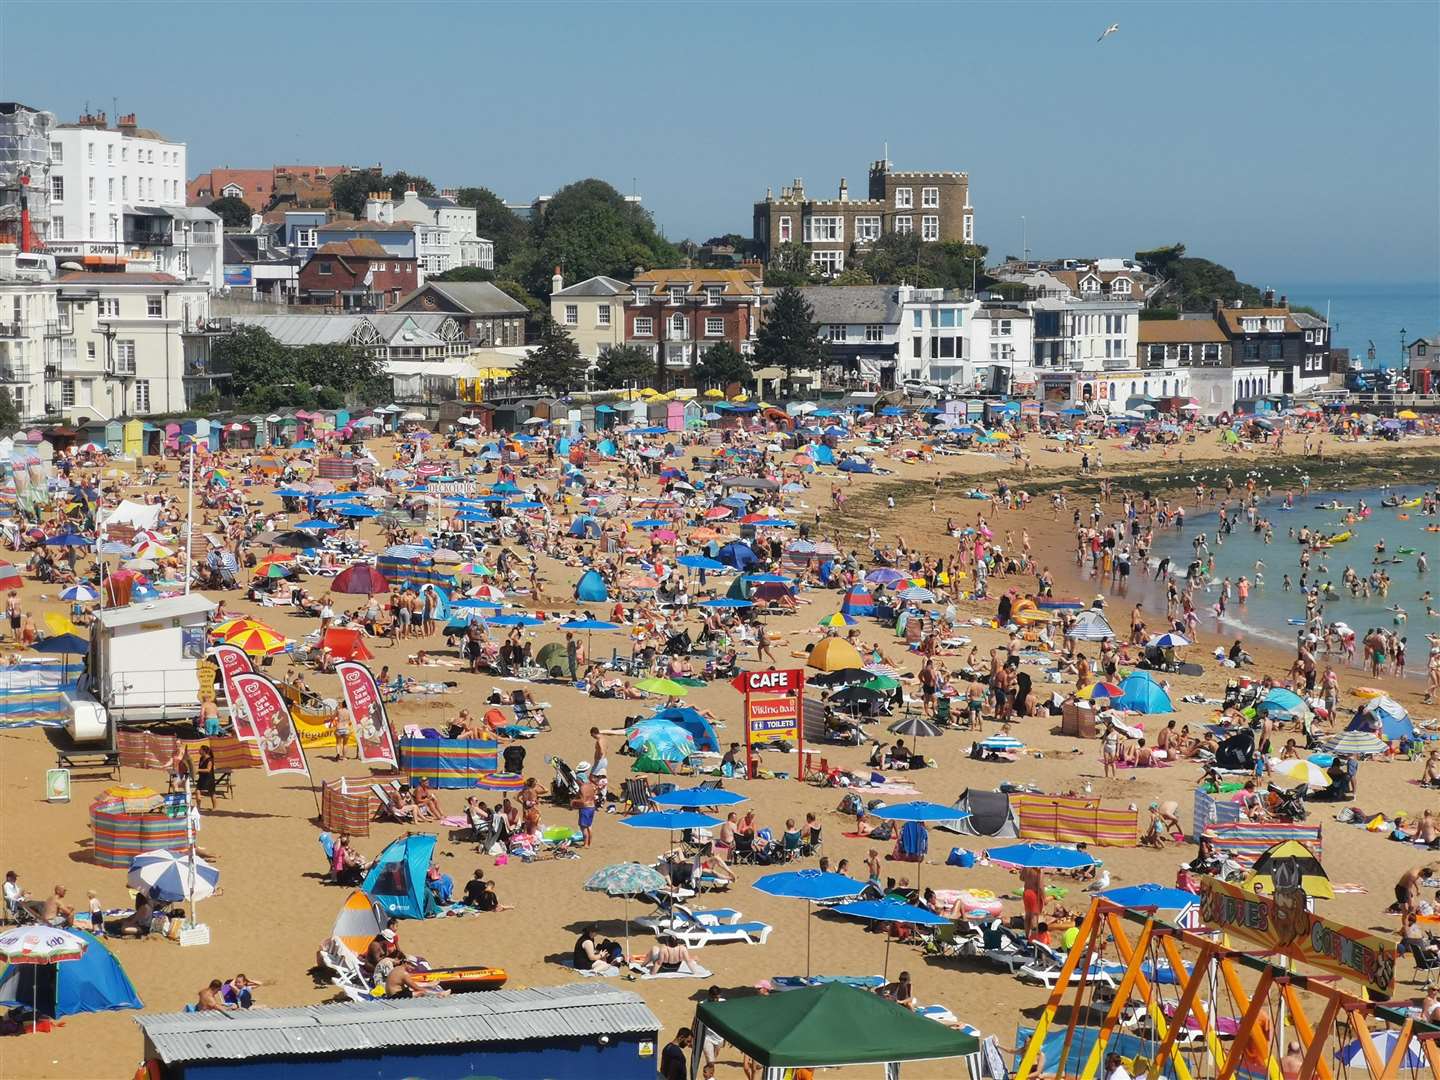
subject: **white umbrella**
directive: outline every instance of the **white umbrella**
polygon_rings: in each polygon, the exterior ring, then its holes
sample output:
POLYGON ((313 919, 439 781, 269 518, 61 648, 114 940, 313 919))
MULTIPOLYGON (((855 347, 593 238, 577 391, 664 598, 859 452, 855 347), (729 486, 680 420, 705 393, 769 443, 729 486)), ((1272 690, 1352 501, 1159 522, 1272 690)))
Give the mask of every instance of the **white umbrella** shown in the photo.
POLYGON ((203 860, 186 853, 161 849, 143 853, 132 860, 126 885, 158 900, 168 902, 201 900, 213 895, 219 879, 219 871, 203 860))
MULTIPOLYGON (((39 925, 11 928, 0 934, 0 955, 7 963, 19 965, 37 965, 58 963, 80 959, 88 948, 88 941, 68 930, 39 925)), ((33 1005, 34 1016, 38 1019, 39 978, 34 981, 35 994, 33 1005)))

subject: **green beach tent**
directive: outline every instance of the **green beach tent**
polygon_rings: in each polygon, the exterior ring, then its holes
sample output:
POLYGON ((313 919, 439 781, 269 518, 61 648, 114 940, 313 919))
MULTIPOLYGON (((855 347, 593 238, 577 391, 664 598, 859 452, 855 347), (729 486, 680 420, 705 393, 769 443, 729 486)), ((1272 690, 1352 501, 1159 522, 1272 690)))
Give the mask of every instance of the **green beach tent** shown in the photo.
POLYGON ((918 1015, 873 993, 838 983, 765 996, 744 997, 722 1002, 702 1002, 697 1009, 696 1019, 703 1028, 718 1033, 765 1068, 827 1067, 963 1057, 978 1050, 978 1039, 918 1015))

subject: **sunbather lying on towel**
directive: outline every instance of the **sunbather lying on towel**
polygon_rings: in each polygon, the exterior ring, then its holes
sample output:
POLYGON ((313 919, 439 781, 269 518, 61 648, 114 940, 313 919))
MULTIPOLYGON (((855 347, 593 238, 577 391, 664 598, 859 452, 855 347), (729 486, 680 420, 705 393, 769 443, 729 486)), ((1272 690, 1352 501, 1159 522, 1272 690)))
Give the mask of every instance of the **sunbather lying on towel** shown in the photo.
POLYGON ((673 938, 668 936, 661 939, 659 943, 651 948, 643 964, 647 972, 652 975, 658 974, 665 969, 679 970, 682 966, 688 972, 695 972, 698 966, 693 959, 687 946, 680 944, 673 938))

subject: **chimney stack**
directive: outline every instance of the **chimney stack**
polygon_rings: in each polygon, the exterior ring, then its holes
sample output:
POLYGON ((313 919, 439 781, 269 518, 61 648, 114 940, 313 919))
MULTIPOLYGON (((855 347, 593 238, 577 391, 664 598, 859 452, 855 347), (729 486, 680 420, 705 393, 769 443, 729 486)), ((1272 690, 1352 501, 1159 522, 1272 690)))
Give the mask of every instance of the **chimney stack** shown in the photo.
POLYGON ((117 117, 117 127, 123 134, 133 136, 138 126, 136 115, 134 112, 117 117))
POLYGON ((1274 307, 1275 303, 1276 295, 1274 290, 1267 288, 1263 294, 1264 307, 1274 307))
POLYGON ((793 184, 794 197, 798 201, 804 201, 804 187, 802 178, 795 178, 793 184))
POLYGON ((560 292, 564 286, 564 281, 561 267, 557 265, 552 276, 552 294, 560 292))
POLYGON ((1218 316, 1224 307, 1224 303, 1222 297, 1215 297, 1213 300, 1213 311, 1216 316, 1218 316))
POLYGON ((1288 296, 1284 295, 1280 295, 1278 303, 1281 308, 1288 310, 1288 296))
POLYGON ((841 202, 849 202, 848 187, 846 178, 842 177, 839 184, 839 190, 838 197, 841 202))

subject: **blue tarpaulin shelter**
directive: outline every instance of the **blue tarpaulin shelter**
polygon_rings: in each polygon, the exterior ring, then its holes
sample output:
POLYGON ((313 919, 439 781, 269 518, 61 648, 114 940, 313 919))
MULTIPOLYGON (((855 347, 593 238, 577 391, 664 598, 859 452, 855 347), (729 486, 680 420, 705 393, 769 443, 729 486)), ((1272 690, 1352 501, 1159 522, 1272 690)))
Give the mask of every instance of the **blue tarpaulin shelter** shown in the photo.
POLYGON ((407 919, 422 919, 438 914, 437 902, 425 882, 436 843, 434 835, 411 834, 391 842, 381 853, 365 878, 362 890, 390 916, 407 919))
POLYGON ((81 1013, 143 1008, 143 1004, 119 962, 100 940, 84 930, 76 929, 71 932, 88 941, 88 948, 81 958, 57 964, 8 965, 0 975, 0 1005, 36 1010, 42 1015, 57 1019, 81 1013))
POLYGON ((592 569, 585 572, 577 583, 575 596, 578 602, 605 602, 609 600, 608 590, 598 571, 592 569))
POLYGON ((1146 714, 1169 713, 1174 711, 1169 695, 1146 671, 1135 671, 1124 680, 1121 685, 1125 695, 1117 702, 1120 708, 1146 714))
POLYGON ((664 720, 677 724, 691 735, 697 750, 719 752, 720 748, 717 735, 711 723, 696 709, 682 706, 659 709, 650 719, 664 720))
POLYGON ((827 445, 822 443, 812 445, 808 451, 814 462, 818 465, 835 465, 835 456, 833 450, 827 445))
POLYGON ((840 463, 838 467, 840 471, 851 473, 859 473, 868 474, 874 472, 874 468, 869 462, 856 459, 846 459, 840 463))

